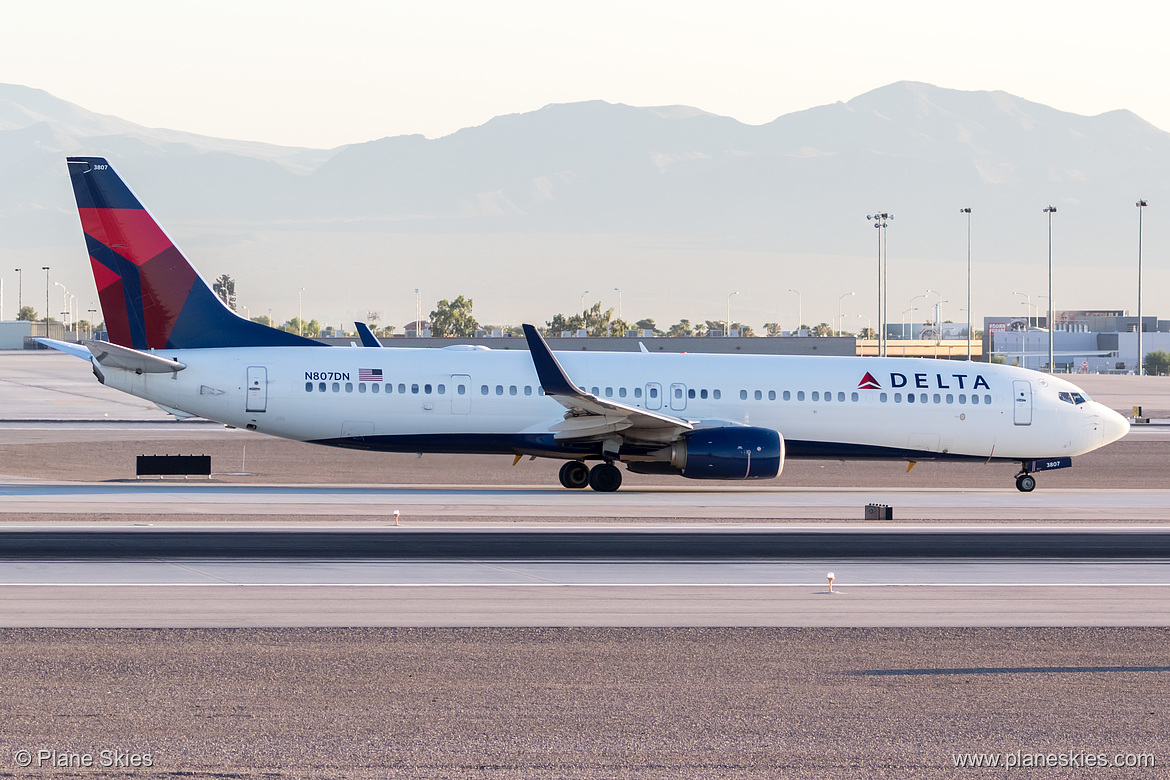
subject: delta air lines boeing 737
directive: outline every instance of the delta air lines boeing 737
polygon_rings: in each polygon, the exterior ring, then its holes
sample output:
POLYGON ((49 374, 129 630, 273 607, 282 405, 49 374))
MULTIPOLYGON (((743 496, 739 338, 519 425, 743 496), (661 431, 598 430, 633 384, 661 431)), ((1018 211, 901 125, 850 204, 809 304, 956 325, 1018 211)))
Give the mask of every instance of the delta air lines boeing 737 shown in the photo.
POLYGON ((561 485, 610 492, 621 486, 620 462, 631 472, 703 479, 764 479, 779 476, 786 458, 1017 461, 1016 487, 1025 493, 1035 487, 1034 471, 1071 466, 1071 459, 1121 438, 1130 429, 1126 420, 1063 379, 1011 366, 929 359, 683 354, 553 352, 534 326, 523 326, 530 351, 494 351, 480 346, 384 349, 359 325, 364 346, 331 347, 239 317, 224 305, 104 158, 76 157, 67 162, 109 339, 71 344, 45 339, 45 344, 88 360, 99 382, 154 403, 179 417, 200 417, 262 433, 319 444, 386 452, 511 454, 562 459, 561 485))

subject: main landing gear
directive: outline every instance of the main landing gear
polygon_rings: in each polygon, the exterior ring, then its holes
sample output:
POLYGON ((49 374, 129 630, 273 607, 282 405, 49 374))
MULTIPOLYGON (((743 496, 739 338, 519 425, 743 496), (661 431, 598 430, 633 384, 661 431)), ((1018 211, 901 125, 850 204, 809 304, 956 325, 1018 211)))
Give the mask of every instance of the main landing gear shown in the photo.
POLYGON ((610 462, 598 464, 591 469, 580 461, 569 461, 562 466, 559 473, 559 479, 563 487, 571 489, 581 489, 587 486, 598 492, 614 492, 621 486, 622 478, 620 470, 610 462))
POLYGON ((1022 472, 1016 476, 1016 486, 1019 491, 1027 493, 1033 491, 1036 486, 1036 480, 1030 473, 1022 472))

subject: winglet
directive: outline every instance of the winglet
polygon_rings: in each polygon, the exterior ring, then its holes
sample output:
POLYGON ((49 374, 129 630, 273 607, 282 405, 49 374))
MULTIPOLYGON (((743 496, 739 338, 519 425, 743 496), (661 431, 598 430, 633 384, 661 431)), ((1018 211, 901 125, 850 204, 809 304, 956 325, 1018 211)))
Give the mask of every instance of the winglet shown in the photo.
POLYGON ((356 322, 354 323, 361 340, 363 347, 370 347, 379 348, 383 346, 374 335, 370 328, 363 322, 356 322))
POLYGON ((535 368, 546 395, 581 396, 587 395, 574 384, 553 354, 547 343, 535 327, 529 324, 522 325, 535 368))

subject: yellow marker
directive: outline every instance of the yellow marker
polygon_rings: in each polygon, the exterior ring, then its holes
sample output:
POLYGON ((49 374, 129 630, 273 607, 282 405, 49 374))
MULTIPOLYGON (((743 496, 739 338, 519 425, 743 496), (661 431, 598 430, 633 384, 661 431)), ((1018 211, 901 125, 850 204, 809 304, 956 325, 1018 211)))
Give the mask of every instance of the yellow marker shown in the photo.
POLYGON ((916 461, 909 461, 908 463, 908 467, 906 473, 908 473, 913 469, 916 464, 916 461))
POLYGON ((835 578, 834 572, 828 572, 827 576, 829 584, 829 592, 834 593, 833 587, 833 583, 835 578))
POLYGON ((522 456, 523 455, 517 454, 514 458, 513 462, 513 466, 517 465, 520 460, 521 460, 522 456))
POLYGON ((395 526, 399 526, 400 511, 399 510, 395 510, 394 512, 395 526))

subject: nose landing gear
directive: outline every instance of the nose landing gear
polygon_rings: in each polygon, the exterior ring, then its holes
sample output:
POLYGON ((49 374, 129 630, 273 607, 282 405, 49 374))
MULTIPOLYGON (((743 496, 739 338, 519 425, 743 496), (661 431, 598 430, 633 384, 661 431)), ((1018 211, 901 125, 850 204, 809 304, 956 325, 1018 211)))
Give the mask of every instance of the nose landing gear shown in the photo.
POLYGON ((1027 472, 1022 472, 1016 476, 1016 486, 1019 491, 1027 493, 1033 491, 1036 486, 1036 479, 1027 472))

